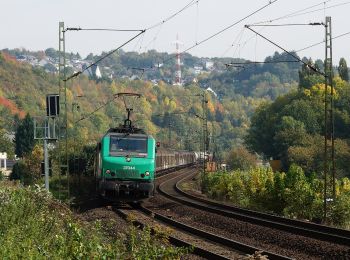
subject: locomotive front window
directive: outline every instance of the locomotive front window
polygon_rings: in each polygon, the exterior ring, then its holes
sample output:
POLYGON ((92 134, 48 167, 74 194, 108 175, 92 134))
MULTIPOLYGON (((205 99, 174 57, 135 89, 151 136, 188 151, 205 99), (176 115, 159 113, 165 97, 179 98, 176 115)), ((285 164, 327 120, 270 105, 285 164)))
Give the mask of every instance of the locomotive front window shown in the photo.
POLYGON ((147 137, 121 136, 111 136, 110 141, 110 154, 113 156, 124 155, 129 154, 127 155, 142 156, 146 156, 147 154, 147 137))

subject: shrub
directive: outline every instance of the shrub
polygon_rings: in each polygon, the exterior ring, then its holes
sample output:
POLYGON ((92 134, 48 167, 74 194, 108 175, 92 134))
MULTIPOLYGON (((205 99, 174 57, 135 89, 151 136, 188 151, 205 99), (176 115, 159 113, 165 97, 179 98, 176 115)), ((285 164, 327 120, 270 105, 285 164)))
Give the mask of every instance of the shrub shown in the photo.
POLYGON ((241 146, 240 147, 234 148, 228 153, 227 159, 228 165, 231 169, 236 170, 234 169, 248 170, 257 166, 257 157, 253 154, 250 153, 245 147, 241 146))
POLYGON ((140 232, 131 226, 127 236, 109 237, 102 230, 100 223, 90 224, 86 224, 79 222, 65 205, 53 199, 49 193, 39 187, 31 188, 5 187, 0 186, 0 259, 97 259, 157 259, 161 258, 172 259, 179 258, 188 250, 180 248, 174 248, 167 245, 166 240, 159 241, 160 235, 155 239, 151 238, 150 229, 148 228, 140 232))
MULTIPOLYGON (((202 174, 201 179, 202 191, 206 193, 211 198, 223 200, 228 200, 239 206, 280 214, 288 217, 312 220, 319 223, 323 217, 323 202, 324 204, 323 191, 324 183, 322 179, 318 179, 316 174, 311 174, 306 176, 302 168, 296 165, 291 165, 287 173, 273 173, 270 168, 256 168, 245 171, 236 170, 231 172, 223 173, 222 172, 202 174)), ((336 182, 337 197, 334 203, 329 208, 330 221, 335 225, 343 227, 350 226, 350 182, 348 178, 344 178, 336 182)))
POLYGON ((26 166, 24 162, 22 161, 17 161, 13 166, 12 171, 10 175, 10 180, 19 180, 25 176, 26 174, 26 166))
POLYGON ((345 227, 349 227, 350 225, 350 193, 344 193, 339 195, 336 199, 332 208, 331 215, 331 219, 332 223, 338 226, 345 227))

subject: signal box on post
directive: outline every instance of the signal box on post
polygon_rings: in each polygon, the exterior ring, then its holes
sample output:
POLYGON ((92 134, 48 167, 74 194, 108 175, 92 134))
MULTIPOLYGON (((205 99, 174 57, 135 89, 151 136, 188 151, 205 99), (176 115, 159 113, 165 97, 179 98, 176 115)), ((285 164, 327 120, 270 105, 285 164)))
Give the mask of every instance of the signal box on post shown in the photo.
POLYGON ((46 104, 47 116, 50 117, 55 117, 59 115, 59 95, 57 94, 48 94, 46 97, 46 104))

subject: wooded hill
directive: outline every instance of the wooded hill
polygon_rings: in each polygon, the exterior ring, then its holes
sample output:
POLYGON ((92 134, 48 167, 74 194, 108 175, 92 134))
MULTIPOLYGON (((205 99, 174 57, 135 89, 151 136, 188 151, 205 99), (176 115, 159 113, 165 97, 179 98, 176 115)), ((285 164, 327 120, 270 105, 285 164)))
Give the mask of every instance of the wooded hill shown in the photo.
MULTIPOLYGON (((82 75, 69 82, 67 94, 69 117, 69 133, 73 140, 80 144, 93 143, 111 127, 120 124, 125 117, 125 110, 120 99, 113 99, 113 95, 120 92, 134 92, 142 94, 143 98, 135 103, 133 119, 139 127, 143 127, 165 145, 178 149, 200 150, 202 120, 194 115, 203 115, 201 100, 198 95, 210 86, 218 95, 207 91, 210 147, 220 159, 223 152, 242 143, 250 124, 250 119, 257 107, 297 88, 299 63, 279 63, 290 60, 289 55, 276 53, 272 56, 265 59, 266 64, 252 64, 244 60, 235 60, 228 58, 212 58, 213 66, 210 70, 205 69, 205 62, 210 59, 195 57, 189 54, 183 55, 183 74, 185 79, 189 74, 197 79, 199 83, 187 83, 182 87, 166 84, 167 79, 173 78, 175 66, 171 54, 150 51, 142 54, 121 51, 100 63, 101 68, 109 67, 114 76, 110 79, 106 75, 98 80, 82 75), (166 60, 159 69, 145 69, 141 79, 131 80, 128 76, 142 72, 129 68, 148 68, 160 63, 166 60), (194 66, 202 66, 202 72, 196 75, 191 74, 194 66), (231 62, 247 63, 241 66, 224 66, 231 62), (78 103, 80 109, 73 108, 72 103, 78 103)), ((58 58, 55 49, 48 49, 44 52, 31 52, 23 50, 3 50, 0 56, 0 128, 9 132, 16 130, 14 114, 23 117, 26 112, 33 116, 45 116, 45 100, 46 94, 58 92, 58 81, 57 74, 45 72, 45 67, 33 66, 15 59, 20 55, 32 55, 39 58, 49 57, 53 60, 58 58)), ((68 60, 82 59, 79 54, 67 54, 68 60)), ((91 62, 100 57, 91 54, 84 59, 91 62)), ((68 75, 73 72, 68 70, 68 75)))

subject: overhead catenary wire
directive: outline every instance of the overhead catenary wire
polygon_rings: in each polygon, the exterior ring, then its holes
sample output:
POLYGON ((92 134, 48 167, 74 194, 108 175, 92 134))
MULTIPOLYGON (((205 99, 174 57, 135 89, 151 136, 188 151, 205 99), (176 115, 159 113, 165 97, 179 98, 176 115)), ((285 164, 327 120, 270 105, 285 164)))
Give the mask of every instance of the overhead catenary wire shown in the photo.
POLYGON ((285 19, 291 18, 308 14, 316 12, 323 11, 325 12, 326 9, 329 9, 345 5, 350 4, 350 1, 345 2, 333 5, 331 5, 327 7, 325 7, 325 3, 332 1, 333 0, 329 0, 327 1, 323 1, 320 3, 307 7, 297 11, 291 12, 293 13, 287 14, 273 19, 257 22, 253 24, 255 25, 260 24, 269 23, 280 20, 285 19), (323 5, 323 7, 321 8, 305 12, 303 11, 305 11, 321 5, 323 5))
POLYGON ((326 74, 320 71, 316 68, 310 64, 307 63, 294 54, 289 51, 288 51, 284 48, 266 37, 249 27, 249 25, 246 25, 246 29, 247 28, 261 37, 272 44, 285 52, 294 58, 308 67, 312 70, 319 74, 323 76, 326 74))
POLYGON ((113 97, 113 99, 111 99, 102 105, 97 108, 93 111, 89 113, 89 114, 81 118, 75 122, 74 122, 75 124, 86 119, 90 118, 90 117, 101 109, 109 104, 114 101, 117 97, 113 97))
POLYGON ((304 26, 311 25, 309 26, 319 25, 324 25, 324 23, 322 22, 316 22, 312 23, 297 23, 281 24, 251 24, 247 26, 254 27, 275 27, 292 26, 304 26))
POLYGON ((255 61, 239 62, 233 62, 225 64, 226 67, 234 66, 239 65, 247 65, 254 64, 252 65, 259 64, 267 64, 284 63, 298 63, 301 61, 297 60, 288 60, 284 61, 282 60, 280 61, 255 61))
POLYGON ((237 45, 236 42, 240 42, 241 39, 243 35, 243 33, 245 29, 244 27, 243 27, 236 36, 233 41, 230 45, 220 56, 220 57, 224 57, 224 54, 225 56, 227 52, 231 50, 232 47, 237 45))
POLYGON ((82 70, 72 74, 72 75, 63 80, 64 81, 68 81, 71 79, 76 77, 84 72, 104 59, 108 57, 119 50, 120 49, 124 46, 126 45, 144 33, 147 30, 142 30, 141 32, 131 38, 115 49, 109 52, 105 55, 100 58, 94 62, 92 63, 84 69, 82 69, 82 70))
POLYGON ((198 35, 199 19, 199 3, 197 0, 196 7, 196 19, 195 23, 196 21, 195 28, 195 41, 197 44, 198 35))
MULTIPOLYGON (((86 119, 90 118, 90 117, 101 109, 108 105, 109 104, 115 101, 115 99, 121 96, 120 94, 116 94, 112 96, 114 97, 112 98, 105 103, 98 107, 96 109, 85 116, 81 118, 75 122, 73 123, 77 123, 86 119)), ((139 94, 135 94, 136 96, 141 97, 141 95, 139 94)), ((125 100, 123 100, 123 101, 125 105, 125 100)), ((134 94, 133 92, 132 94, 134 94)))
POLYGON ((321 8, 314 10, 306 12, 296 15, 288 17, 288 18, 292 17, 299 16, 312 13, 320 11, 326 11, 324 10, 329 9, 341 6, 350 4, 350 1, 348 1, 346 2, 330 6, 323 8, 321 8))
POLYGON ((272 19, 254 23, 254 25, 265 23, 268 23, 283 19, 287 19, 288 18, 293 17, 293 15, 297 15, 302 12, 318 6, 320 5, 324 5, 325 2, 333 1, 331 0, 326 0, 328 1, 323 1, 320 3, 304 8, 300 10, 295 11, 291 13, 281 16, 277 18, 272 19))
POLYGON ((269 1, 269 3, 261 7, 253 12, 242 18, 230 25, 217 32, 210 36, 191 46, 182 52, 183 53, 188 51, 199 45, 204 43, 215 37, 231 28, 236 25, 250 17, 257 13, 266 8, 272 4, 278 1, 279 0, 272 0, 274 1, 269 1))
POLYGON ((119 29, 101 28, 90 28, 72 27, 67 27, 64 31, 64 32, 71 31, 105 31, 122 32, 137 32, 137 31, 141 32, 143 30, 141 29, 119 29))
POLYGON ((194 4, 199 2, 200 0, 194 1, 196 0, 191 0, 189 3, 178 11, 167 18, 158 23, 151 26, 145 29, 122 29, 100 28, 86 28, 86 29, 79 27, 70 27, 66 28, 63 32, 64 33, 68 31, 84 31, 82 30, 89 31, 110 31, 129 32, 138 31, 139 33, 121 45, 117 48, 111 51, 94 62, 88 66, 84 69, 73 74, 65 79, 63 79, 63 81, 67 81, 71 79, 76 77, 84 72, 101 61, 114 53, 123 47, 130 42, 137 38, 148 30, 150 30, 164 24, 165 23, 175 17, 182 12, 194 4))
MULTIPOLYGON (((303 48, 296 51, 294 52, 300 52, 305 50, 319 45, 324 43, 326 41, 324 40, 319 42, 318 42, 303 48)), ((346 33, 341 34, 337 36, 331 38, 332 40, 348 35, 350 35, 350 32, 346 32, 346 33)))
MULTIPOLYGON (((224 32, 228 30, 238 24, 264 9, 278 1, 279 0, 271 0, 266 4, 249 14, 240 19, 226 27, 213 34, 206 38, 196 43, 183 51, 179 53, 180 55, 212 39, 224 32)), ((172 55, 173 57, 168 58, 162 61, 164 63, 174 58, 176 56, 172 55)))
POLYGON ((178 15, 179 14, 188 8, 196 3, 197 3, 201 0, 194 1, 196 0, 191 0, 190 2, 178 11, 166 18, 160 22, 157 23, 147 28, 146 29, 146 30, 150 30, 157 27, 162 25, 163 24, 167 22, 178 15))

